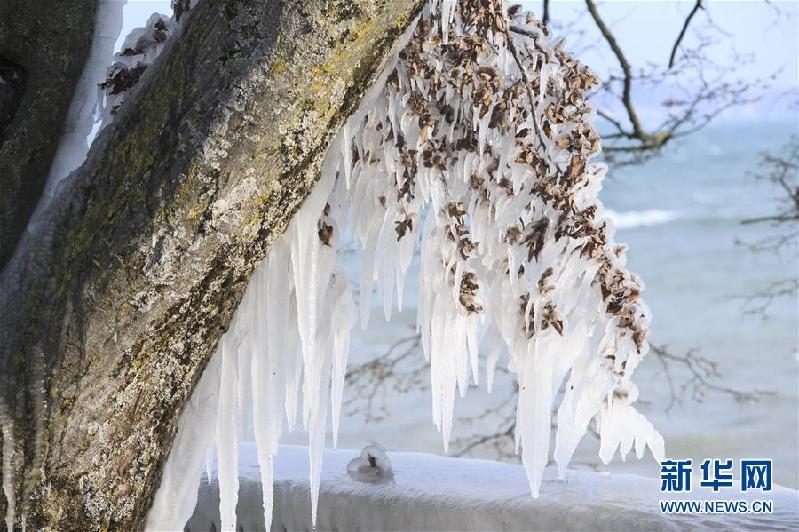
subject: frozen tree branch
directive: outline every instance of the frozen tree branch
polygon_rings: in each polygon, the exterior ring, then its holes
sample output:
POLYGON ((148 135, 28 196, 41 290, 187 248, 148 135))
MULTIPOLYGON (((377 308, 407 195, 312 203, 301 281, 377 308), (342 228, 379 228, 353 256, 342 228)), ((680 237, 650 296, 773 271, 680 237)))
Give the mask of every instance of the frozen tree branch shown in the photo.
POLYGON ((584 97, 597 80, 585 67, 547 38, 547 30, 528 13, 505 13, 501 0, 431 3, 380 82, 341 129, 325 160, 322 178, 256 274, 211 362, 222 371, 206 371, 180 425, 161 486, 148 522, 170 529, 180 526, 169 511, 199 484, 202 456, 194 451, 206 448, 215 410, 222 527, 236 527, 236 420, 247 420, 240 396, 252 391, 254 428, 263 485, 265 522, 271 522, 273 458, 284 419, 294 420, 301 375, 303 422, 309 433, 311 516, 316 521, 327 411, 331 411, 334 441, 340 410, 349 338, 356 313, 347 276, 335 261, 343 220, 364 250, 360 290, 362 326, 367 323, 374 287, 382 292, 384 315, 390 319, 395 291, 399 299, 414 250, 421 236, 418 323, 424 355, 430 362, 432 416, 447 449, 452 429, 456 394, 478 380, 480 338, 487 334, 492 347, 487 358, 489 384, 501 349, 508 350, 508 369, 519 379, 517 436, 534 498, 538 496, 550 445, 550 411, 556 399, 552 393, 565 379, 554 455, 563 472, 587 427, 581 416, 596 417, 601 438, 600 456, 607 462, 620 445, 624 455, 635 443, 638 459, 648 447, 657 460, 664 454, 663 438, 634 406, 639 391, 630 378, 645 353, 649 314, 641 299, 641 280, 625 267, 625 247, 616 245, 596 197, 606 167, 592 163, 600 143, 590 123, 593 109, 584 97), (537 36, 509 44, 506 29, 511 19, 537 36), (523 87, 527 68, 533 97, 523 87), (436 223, 420 224, 426 212, 436 223))
POLYGON ((394 42, 418 12, 421 2, 360 0, 342 4, 316 0, 297 2, 203 0, 192 12, 182 35, 145 76, 94 145, 85 164, 72 175, 38 225, 27 234, 0 277, 0 417, 7 450, 3 471, 12 474, 17 526, 25 515, 27 527, 58 529, 140 528, 159 480, 160 468, 170 448, 178 415, 228 323, 256 264, 284 229, 317 178, 321 161, 338 126, 358 107, 362 93, 378 73, 394 42))
MULTIPOLYGON (((667 76, 689 78, 689 72, 699 72, 700 87, 691 93, 688 100, 667 102, 667 106, 683 110, 667 118, 657 129, 675 138, 691 134, 708 123, 726 109, 749 101, 748 93, 754 85, 725 81, 730 70, 706 63, 703 50, 708 42, 703 40, 698 46, 684 51, 685 62, 676 64, 668 73, 634 74, 610 29, 602 23, 605 35, 610 35, 627 66, 627 85, 631 90, 635 83, 657 83, 667 76), (709 104, 718 104, 701 115, 698 110, 709 104)), ((403 338, 384 355, 353 368, 348 377, 356 392, 346 401, 350 414, 363 413, 369 421, 378 422, 390 415, 382 398, 390 392, 413 393, 427 390, 429 365, 411 356, 408 350, 416 349, 417 336, 403 338), (369 398, 364 403, 359 397, 369 398)), ((735 389, 724 385, 717 364, 694 350, 678 355, 663 347, 655 347, 657 356, 663 367, 664 377, 669 384, 670 396, 668 409, 687 400, 700 400, 709 393, 720 393, 739 401, 753 401, 772 393, 767 391, 735 389)), ((497 456, 508 458, 515 457, 512 436, 515 430, 515 411, 511 399, 517 391, 511 385, 508 398, 478 414, 461 421, 469 422, 492 417, 492 430, 487 432, 479 430, 468 436, 456 438, 453 443, 458 454, 480 448, 492 448, 497 456)), ((605 136, 606 151, 632 153, 636 162, 657 152, 656 145, 637 138, 634 130, 601 109, 597 112, 618 131, 605 136), (621 147, 611 141, 626 139, 635 141, 621 147)), ((506 30, 510 43, 509 49, 514 61, 519 64, 519 51, 510 34, 536 39, 536 32, 516 24, 510 24, 506 30)), ((620 77, 609 80, 607 88, 625 79, 620 77)), ((626 101, 636 115, 633 101, 630 95, 626 101)), ((529 83, 524 69, 520 69, 524 79, 529 83)))

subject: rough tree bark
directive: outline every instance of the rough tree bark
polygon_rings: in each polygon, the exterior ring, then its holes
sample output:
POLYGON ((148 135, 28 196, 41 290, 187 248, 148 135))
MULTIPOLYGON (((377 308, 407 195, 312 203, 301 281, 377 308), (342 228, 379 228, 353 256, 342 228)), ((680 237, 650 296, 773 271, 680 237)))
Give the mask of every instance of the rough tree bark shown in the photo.
MULTIPOLYGON (((315 181, 329 141, 343 120, 357 108, 361 95, 381 69, 391 47, 421 7, 421 0, 204 0, 195 8, 184 33, 147 73, 135 95, 96 140, 85 164, 73 175, 34 234, 26 234, 0 277, 0 421, 12 429, 13 459, 1 467, 13 469, 17 524, 25 513, 27 527, 62 529, 138 528, 142 526, 172 440, 178 415, 237 305, 253 269, 285 227, 315 181)), ((0 492, 0 514, 8 503, 0 492)))

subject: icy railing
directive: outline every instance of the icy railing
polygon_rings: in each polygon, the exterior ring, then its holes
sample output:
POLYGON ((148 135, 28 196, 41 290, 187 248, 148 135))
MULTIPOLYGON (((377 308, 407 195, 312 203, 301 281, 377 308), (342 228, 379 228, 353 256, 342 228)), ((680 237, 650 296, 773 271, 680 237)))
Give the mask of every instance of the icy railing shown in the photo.
POLYGON ((256 271, 242 301, 183 414, 148 521, 148 528, 180 529, 194 510, 204 462, 216 448, 222 529, 235 528, 239 486, 239 435, 251 414, 256 442, 265 522, 271 523, 273 508, 273 462, 284 423, 295 424, 302 389, 302 423, 309 433, 311 521, 316 522, 327 417, 330 410, 335 445, 351 328, 358 317, 346 272, 335 264, 342 228, 347 226, 363 248, 363 275, 360 281, 360 322, 365 328, 373 291, 381 291, 386 317, 390 318, 394 297, 401 307, 404 278, 421 239, 420 307, 418 320, 424 351, 431 364, 432 418, 448 445, 456 391, 463 395, 472 379, 477 384, 480 346, 487 348, 487 386, 492 385, 493 369, 503 351, 519 383, 516 438, 533 496, 538 498, 550 445, 550 418, 556 391, 563 385, 565 394, 558 410, 554 454, 561 476, 591 419, 596 418, 602 461, 610 461, 617 448, 624 457, 634 445, 639 458, 648 445, 657 459, 664 455, 663 440, 648 421, 632 407, 638 391, 629 378, 648 349, 645 338, 650 312, 641 300, 642 282, 625 268, 625 248, 613 243, 614 229, 597 198, 606 167, 590 162, 601 146, 590 122, 596 112, 585 96, 597 78, 559 47, 550 45, 546 28, 514 6, 506 12, 500 0, 431 1, 403 41, 402 49, 334 140, 312 194, 256 271))
MULTIPOLYGON (((714 529, 723 530, 794 529, 799 519, 799 491, 775 486, 766 499, 773 502, 772 514, 667 514, 660 511, 660 500, 686 501, 685 494, 662 494, 658 478, 570 469, 561 480, 554 469, 545 470, 540 498, 531 499, 525 470, 521 466, 481 460, 442 457, 418 453, 388 452, 382 460, 391 464, 392 476, 387 480, 350 475, 348 466, 361 458, 356 450, 325 450, 317 530, 439 530, 444 531, 529 530, 667 530, 714 529)), ((309 494, 307 448, 282 445, 275 459, 273 530, 311 530, 311 519, 307 510, 309 494)), ((240 492, 237 514, 238 526, 247 531, 264 530, 259 470, 254 443, 242 443, 240 459, 240 492)), ((185 528, 192 532, 220 529, 218 506, 219 491, 212 465, 209 477, 203 480, 197 505, 185 528)), ((689 498, 702 501, 729 500, 730 494, 708 490, 695 491, 689 498)), ((735 495, 751 507, 754 501, 763 499, 763 493, 751 492, 735 495)), ((659 469, 652 463, 653 474, 659 469)))

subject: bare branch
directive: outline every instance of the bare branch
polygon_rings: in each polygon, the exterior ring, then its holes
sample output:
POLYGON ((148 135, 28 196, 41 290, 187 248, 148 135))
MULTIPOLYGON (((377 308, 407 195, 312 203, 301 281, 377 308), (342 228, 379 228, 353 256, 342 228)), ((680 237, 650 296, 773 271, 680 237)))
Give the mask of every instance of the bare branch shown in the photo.
POLYGON ((613 34, 600 16, 593 0, 586 0, 586 4, 589 12, 597 27, 600 31, 616 57, 624 74, 623 83, 623 91, 622 100, 628 115, 628 118, 633 129, 633 134, 637 137, 643 137, 647 134, 645 134, 631 100, 631 90, 633 77, 630 65, 627 59, 613 34))
POLYGON ((688 397, 697 402, 702 402, 709 391, 713 392, 728 395, 738 402, 754 402, 766 396, 774 395, 773 391, 754 390, 750 391, 737 389, 721 384, 721 374, 717 362, 700 354, 694 349, 688 350, 684 355, 676 355, 669 351, 666 346, 651 346, 651 352, 656 356, 662 367, 663 374, 669 387, 670 399, 664 410, 668 412, 676 405, 682 405, 685 398, 688 397), (673 375, 673 369, 675 365, 687 371, 689 377, 678 382, 673 375))
POLYGON ((549 25, 550 17, 550 0, 543 0, 542 23, 545 27, 549 25))
POLYGON ((668 64, 668 69, 672 68, 674 64, 676 53, 694 16, 700 9, 705 9, 702 5, 702 0, 696 0, 695 5, 685 20, 682 28, 672 48, 668 64))
MULTIPOLYGON (((742 220, 741 225, 749 225, 761 223, 769 223, 776 228, 784 229, 787 225, 788 230, 777 231, 768 237, 748 246, 752 252, 762 252, 781 253, 787 248, 795 246, 799 241, 799 136, 792 136, 787 144, 777 153, 765 153, 761 154, 760 171, 752 174, 757 179, 768 181, 783 193, 779 203, 785 206, 775 214, 742 220)), ((795 275, 789 278, 777 280, 757 292, 732 297, 744 300, 744 313, 765 316, 767 311, 776 300, 795 296, 799 291, 799 279, 795 275)))
POLYGON ((742 224, 769 222, 780 224, 799 221, 799 137, 793 136, 786 145, 782 147, 781 153, 774 154, 770 153, 761 154, 760 167, 764 169, 762 172, 753 174, 756 179, 767 180, 780 189, 784 194, 780 202, 786 205, 781 211, 772 215, 742 220, 742 224))
MULTIPOLYGON (((708 14, 702 30, 712 30, 712 35, 705 31, 697 32, 698 42, 686 48, 685 37, 688 27, 697 27, 699 19, 695 14, 706 7, 702 0, 693 0, 695 4, 672 51, 673 57, 668 67, 652 62, 638 69, 631 64, 613 28, 601 17, 595 0, 586 0, 587 9, 580 12, 591 18, 597 39, 604 41, 610 48, 619 67, 604 76, 605 80, 597 90, 598 114, 609 131, 602 132, 603 150, 607 160, 618 166, 628 164, 640 164, 659 154, 661 150, 674 139, 695 133, 709 124, 728 109, 754 102, 769 84, 769 78, 752 80, 740 75, 754 58, 735 54, 729 62, 717 63, 711 59, 710 47, 717 45, 716 34, 728 39, 732 37, 715 25, 708 14), (666 86, 673 94, 662 102, 666 117, 659 125, 647 125, 639 113, 633 92, 647 92, 648 87, 660 93, 666 86), (676 60, 676 49, 680 49, 680 59, 676 60)), ((584 36, 568 24, 561 24, 563 32, 580 37, 584 36)))
POLYGON ((745 219, 740 222, 743 226, 744 225, 767 222, 783 223, 793 221, 799 221, 799 213, 791 215, 776 215, 745 219))
POLYGON ((744 300, 744 313, 765 317, 768 310, 775 301, 782 298, 792 297, 799 293, 799 279, 794 278, 783 279, 770 283, 767 287, 762 290, 752 294, 741 296, 734 296, 735 298, 744 300))

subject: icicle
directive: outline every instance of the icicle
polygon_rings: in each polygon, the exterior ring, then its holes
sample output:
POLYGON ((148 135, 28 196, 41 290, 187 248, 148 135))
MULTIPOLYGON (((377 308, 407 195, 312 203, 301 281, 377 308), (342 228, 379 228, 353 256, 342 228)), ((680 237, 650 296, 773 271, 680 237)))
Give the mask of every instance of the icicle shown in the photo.
POLYGON ((239 476, 238 471, 238 451, 237 422, 239 416, 237 394, 239 371, 237 350, 230 345, 231 341, 224 337, 221 341, 221 371, 219 408, 216 426, 216 441, 218 452, 218 479, 220 498, 220 506, 221 526, 222 530, 236 530, 236 508, 238 497, 239 476))
POLYGON ((490 337, 489 342, 490 348, 486 366, 486 385, 488 393, 492 393, 496 366, 502 349, 502 339, 496 328, 492 327, 490 330, 490 337))
POLYGON ((177 434, 168 459, 162 470, 161 483, 147 517, 146 530, 182 530, 195 508, 202 476, 203 462, 205 462, 209 481, 211 477, 208 453, 212 446, 214 431, 208 429, 215 426, 218 416, 221 357, 215 355, 210 360, 192 394, 192 398, 196 399, 195 406, 188 405, 180 415, 177 434))
POLYGON ((333 438, 334 447, 337 446, 338 432, 343 393, 344 383, 350 340, 350 332, 354 324, 355 308, 348 282, 346 273, 342 268, 338 268, 331 281, 330 294, 332 316, 331 323, 331 329, 333 354, 332 399, 332 416, 333 438))
POLYGON ((14 479, 13 462, 14 464, 14 443, 11 423, 1 422, 0 426, 3 436, 3 446, 2 450, 3 458, 2 483, 3 490, 7 503, 5 522, 7 530, 15 530, 15 504, 14 479))
POLYGON ((212 442, 208 447, 205 452, 205 467, 206 481, 209 485, 213 480, 213 462, 215 453, 215 449, 212 442))
POLYGON ((286 362, 295 356, 296 351, 290 352, 285 349, 286 332, 289 328, 288 317, 289 286, 286 282, 285 260, 287 251, 282 243, 277 243, 270 257, 254 274, 253 291, 257 299, 253 315, 254 344, 252 354, 253 425, 262 484, 264 517, 266 523, 271 523, 273 503, 273 462, 282 430, 285 370, 290 365, 286 362))
POLYGON ((346 188, 349 189, 351 185, 352 161, 351 138, 349 132, 348 122, 343 125, 340 138, 341 146, 341 155, 342 159, 341 163, 344 169, 346 188))
POLYGON ((623 461, 635 442, 636 454, 639 459, 643 456, 644 448, 648 446, 651 450, 656 460, 661 462, 664 458, 665 450, 663 438, 654 428, 650 422, 629 404, 637 398, 637 388, 632 384, 629 389, 618 388, 613 391, 613 395, 609 402, 602 407, 597 418, 598 430, 600 434, 600 449, 599 456, 605 464, 610 462, 617 448, 623 461))
POLYGON ((442 39, 444 44, 448 44, 449 25, 450 23, 453 6, 455 4, 455 0, 442 0, 441 5, 441 21, 442 39))

